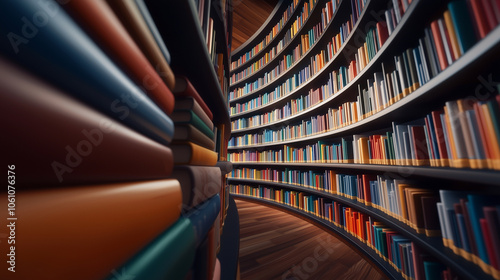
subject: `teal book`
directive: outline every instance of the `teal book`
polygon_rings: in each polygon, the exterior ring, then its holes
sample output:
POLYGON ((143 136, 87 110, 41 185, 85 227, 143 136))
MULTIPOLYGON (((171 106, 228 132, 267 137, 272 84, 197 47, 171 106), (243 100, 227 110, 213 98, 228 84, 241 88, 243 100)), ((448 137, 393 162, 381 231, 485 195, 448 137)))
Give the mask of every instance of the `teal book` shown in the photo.
POLYGON ((202 243, 210 229, 213 226, 216 219, 219 214, 221 207, 219 194, 216 194, 203 203, 192 209, 183 216, 189 219, 194 228, 195 232, 197 247, 202 243))
POLYGON ((119 268, 113 270, 107 279, 110 280, 117 279, 124 279, 145 280, 167 279, 172 280, 184 280, 192 265, 195 257, 196 245, 196 236, 194 228, 189 219, 180 216, 178 221, 144 248, 127 262, 119 268))
POLYGON ((448 3, 448 8, 450 12, 452 19, 453 24, 455 28, 456 34, 461 52, 464 53, 472 47, 476 43, 477 39, 474 30, 474 26, 470 16, 469 9, 466 0, 456 0, 448 3))
POLYGON ((490 264, 486 248, 486 244, 483 236, 480 224, 480 219, 485 218, 483 208, 489 206, 497 205, 499 200, 499 196, 471 195, 467 195, 468 203, 468 210, 473 232, 475 242, 477 246, 478 255, 486 264, 490 264))
POLYGON ((182 110, 180 111, 174 111, 171 116, 172 120, 173 120, 174 124, 190 124, 192 125, 204 134, 211 139, 214 139, 214 133, 212 129, 199 117, 191 110, 182 110))
POLYGON ((442 272, 446 269, 445 266, 439 263, 430 261, 424 261, 423 264, 424 268, 425 278, 427 280, 441 280, 442 278, 442 272))

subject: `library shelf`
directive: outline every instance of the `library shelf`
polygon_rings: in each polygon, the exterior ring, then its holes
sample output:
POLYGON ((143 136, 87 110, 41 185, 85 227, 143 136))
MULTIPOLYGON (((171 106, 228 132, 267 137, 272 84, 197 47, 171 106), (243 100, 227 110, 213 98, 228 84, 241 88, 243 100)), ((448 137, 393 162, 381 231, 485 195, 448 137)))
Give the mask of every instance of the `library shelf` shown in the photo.
MULTIPOLYGON (((370 207, 365 206, 363 203, 337 195, 332 194, 310 188, 295 185, 262 181, 251 180, 229 179, 230 182, 240 181, 246 183, 250 183, 270 186, 288 189, 296 191, 306 192, 310 194, 337 201, 364 213, 372 217, 409 238, 423 249, 451 268, 464 279, 474 280, 475 279, 493 279, 493 277, 486 274, 479 267, 457 255, 450 249, 445 247, 442 243, 441 237, 428 237, 424 234, 420 234, 406 224, 391 217, 380 210, 370 207)), ((308 215, 323 221, 331 227, 338 229, 336 226, 313 215, 306 213, 308 215)), ((304 212, 294 208, 280 203, 274 202, 280 206, 286 206, 299 212, 304 212)), ((269 200, 251 197, 255 200, 267 202, 269 200)), ((233 196, 237 197, 244 196, 232 194, 233 196)))

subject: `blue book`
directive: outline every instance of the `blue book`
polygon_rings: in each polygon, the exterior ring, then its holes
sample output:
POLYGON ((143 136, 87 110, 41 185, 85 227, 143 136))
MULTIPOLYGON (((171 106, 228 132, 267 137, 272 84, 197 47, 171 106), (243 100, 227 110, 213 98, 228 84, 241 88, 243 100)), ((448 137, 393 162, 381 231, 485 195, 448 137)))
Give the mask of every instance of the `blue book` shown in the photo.
POLYGON ((455 28, 457 38, 462 54, 463 54, 468 50, 476 43, 477 39, 474 31, 474 27, 473 22, 471 19, 467 2, 464 0, 455 0, 447 4, 450 12, 453 24, 455 28))
POLYGON ((467 232, 464 215, 459 213, 457 214, 456 215, 457 223, 461 241, 462 241, 462 248, 468 252, 471 252, 471 250, 469 242, 467 235, 467 232))
POLYGON ((178 221, 145 247, 122 266, 113 270, 107 280, 120 279, 149 280, 154 279, 184 279, 194 261, 196 249, 196 243, 195 232, 193 226, 187 218, 180 217, 178 221))
POLYGON ((163 111, 147 97, 145 93, 127 77, 65 12, 56 1, 0 1, 0 34, 5 38, 0 44, 0 54, 19 64, 50 82, 58 86, 64 91, 103 113, 154 140, 162 144, 168 145, 173 137, 174 129, 173 123, 163 111), (33 22, 33 15, 46 15, 46 22, 33 22))
POLYGON ((189 219, 195 230, 196 242, 197 247, 202 242, 212 226, 213 226, 214 222, 219 214, 221 208, 220 203, 220 198, 219 194, 216 194, 203 203, 199 205, 195 208, 190 209, 190 211, 183 216, 188 219, 189 219))

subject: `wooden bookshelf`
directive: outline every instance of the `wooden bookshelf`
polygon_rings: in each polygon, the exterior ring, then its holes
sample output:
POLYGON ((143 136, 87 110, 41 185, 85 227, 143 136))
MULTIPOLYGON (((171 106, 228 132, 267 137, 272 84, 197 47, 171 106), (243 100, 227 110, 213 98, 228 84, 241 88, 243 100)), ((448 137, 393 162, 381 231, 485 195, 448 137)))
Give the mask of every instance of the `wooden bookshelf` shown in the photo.
MULTIPOLYGON (((423 118, 433 110, 443 109, 445 102, 473 96, 481 77, 489 77, 492 72, 494 81, 500 75, 496 68, 500 59, 500 27, 496 26, 471 48, 447 67, 418 88, 410 91, 408 95, 378 111, 373 110, 369 115, 353 123, 325 131, 285 140, 227 147, 229 152, 276 150, 286 145, 300 147, 322 141, 336 140, 356 134, 372 135, 390 130, 392 121, 399 124, 423 118)), ((425 36, 424 29, 429 27, 431 22, 442 17, 447 3, 427 0, 413 0, 386 41, 366 64, 345 86, 327 98, 288 117, 256 126, 233 130, 231 137, 245 136, 249 134, 263 136, 264 130, 278 131, 287 126, 292 126, 308 120, 317 115, 324 115, 329 108, 337 108, 347 102, 356 101, 359 87, 366 88, 367 80, 373 78, 375 73, 382 72, 382 65, 392 64, 395 55, 400 55, 408 49, 418 47, 420 38, 425 36)), ((310 170, 343 170, 350 174, 387 174, 393 178, 405 178, 429 184, 427 188, 440 189, 478 190, 485 194, 499 194, 500 174, 499 170, 424 166, 299 162, 233 162, 234 167, 263 168, 310 170)), ((463 279, 498 279, 486 273, 479 266, 461 257, 445 246, 440 238, 430 238, 418 233, 407 225, 381 211, 345 197, 297 185, 250 179, 230 178, 228 182, 255 185, 260 185, 303 192, 342 203, 371 216, 406 236, 425 251, 447 266, 463 279)), ((230 115, 231 121, 261 115, 281 108, 293 99, 307 95, 310 90, 319 88, 327 83, 331 72, 349 64, 353 59, 355 51, 365 43, 364 35, 380 18, 385 19, 383 11, 392 6, 393 1, 380 1, 368 0, 352 30, 338 51, 325 65, 310 77, 282 96, 263 105, 230 115)), ((229 106, 248 102, 262 94, 270 92, 309 65, 309 60, 324 49, 351 11, 351 1, 341 0, 332 19, 308 50, 287 68, 265 84, 243 95, 229 100, 229 106)), ((241 88, 246 83, 252 83, 272 69, 300 43, 300 36, 321 21, 321 10, 328 1, 318 1, 306 24, 281 53, 259 69, 231 84, 230 90, 241 88)), ((315 216, 286 205, 266 200, 243 196, 248 199, 274 205, 288 211, 297 212, 313 222, 327 224, 338 234, 338 228, 315 216)), ((238 49, 238 53, 232 53, 233 59, 253 47, 255 40, 238 49)), ((380 267, 392 279, 403 279, 401 274, 392 272, 380 267)), ((340 235, 350 243, 353 235, 340 235)), ((241 72, 243 65, 233 70, 231 74, 241 72)), ((360 250, 369 256, 371 249, 366 250, 360 250)), ((376 261, 377 266, 387 264, 382 260, 382 264, 376 261)))

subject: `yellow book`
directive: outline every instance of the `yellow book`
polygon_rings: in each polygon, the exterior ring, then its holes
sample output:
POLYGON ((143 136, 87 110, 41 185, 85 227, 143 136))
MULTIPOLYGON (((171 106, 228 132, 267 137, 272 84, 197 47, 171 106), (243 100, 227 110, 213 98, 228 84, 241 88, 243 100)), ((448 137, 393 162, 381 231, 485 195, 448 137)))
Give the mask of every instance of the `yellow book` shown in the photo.
POLYGON ((448 10, 444 12, 444 19, 446 27, 447 28, 451 43, 452 51, 455 58, 455 60, 462 56, 461 50, 459 46, 458 41, 456 34, 456 33, 452 20, 450 12, 448 10))

